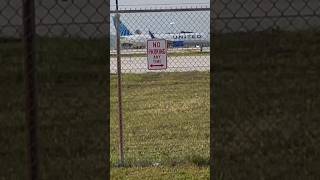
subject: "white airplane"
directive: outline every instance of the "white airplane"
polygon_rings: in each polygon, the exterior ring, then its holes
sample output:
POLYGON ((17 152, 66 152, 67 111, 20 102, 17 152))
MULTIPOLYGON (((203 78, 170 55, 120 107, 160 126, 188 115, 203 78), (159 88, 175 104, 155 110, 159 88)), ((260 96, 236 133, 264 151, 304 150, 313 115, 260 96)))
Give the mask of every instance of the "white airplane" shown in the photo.
MULTIPOLYGON (((120 20, 120 42, 122 47, 125 48, 145 48, 148 39, 160 38, 161 39, 166 39, 168 43, 168 47, 174 47, 172 48, 181 47, 200 47, 201 52, 202 51, 202 47, 210 46, 210 37, 209 33, 199 33, 182 31, 178 33, 153 34, 150 30, 149 34, 145 34, 140 31, 141 30, 136 30, 134 35, 120 20)), ((114 24, 115 26, 115 17, 113 17, 114 24)))

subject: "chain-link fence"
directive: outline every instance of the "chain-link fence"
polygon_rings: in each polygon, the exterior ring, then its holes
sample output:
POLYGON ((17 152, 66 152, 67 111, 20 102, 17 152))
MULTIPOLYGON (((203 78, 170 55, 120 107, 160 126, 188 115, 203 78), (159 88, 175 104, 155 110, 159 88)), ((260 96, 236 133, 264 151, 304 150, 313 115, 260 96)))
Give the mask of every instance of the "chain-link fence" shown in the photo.
POLYGON ((2 1, 0 5, 0 10, 1 14, 0 15, 0 25, 1 27, 0 32, 1 38, 22 38, 23 32, 22 26, 23 22, 23 9, 22 2, 18 0, 13 0, 15 1, 2 1))
POLYGON ((107 10, 109 6, 107 1, 87 0, 74 1, 70 0, 55 0, 51 1, 35 0, 6 0, 0 2, 0 61, 2 69, 1 74, 1 95, 1 124, 1 148, 1 154, 5 154, 5 162, 1 163, 0 179, 28 179, 25 177, 30 171, 31 179, 80 179, 105 178, 108 159, 106 159, 108 153, 106 144, 108 140, 107 117, 107 93, 105 88, 107 83, 108 61, 106 56, 108 40, 107 33, 107 25, 109 20, 107 10), (30 162, 31 170, 25 168, 26 162, 30 162), (26 149, 27 141, 30 148, 26 149), (27 101, 26 107, 24 101, 25 97, 27 101), (30 132, 30 136, 26 136, 27 132, 30 132), (23 121, 24 117, 28 120, 23 121))
MULTIPOLYGON (((146 47, 147 39, 152 39, 152 37, 162 39, 166 39, 168 42, 168 69, 164 70, 167 72, 178 71, 209 71, 210 34, 210 27, 209 8, 199 8, 195 9, 190 8, 186 9, 148 10, 124 10, 120 11, 120 23, 122 55, 122 72, 127 73, 142 73, 149 72, 147 67, 146 54, 147 52, 146 47)), ((116 71, 116 58, 115 51, 115 28, 114 23, 110 23, 111 39, 111 62, 110 71, 114 74, 116 71)), ((110 21, 114 22, 115 13, 112 13, 110 21)))
POLYGON ((221 1, 215 0, 213 4, 213 14, 212 18, 214 38, 213 50, 215 54, 212 64, 214 81, 213 86, 213 130, 211 135, 213 144, 213 159, 215 163, 213 176, 223 179, 316 179, 320 177, 318 167, 314 162, 319 161, 319 131, 316 127, 319 107, 319 79, 319 61, 320 55, 319 51, 320 7, 319 1, 313 0, 300 1, 296 0, 267 0, 251 1, 247 0, 221 1))
MULTIPOLYGON (((213 70, 216 76, 214 99, 223 99, 214 110, 215 117, 223 117, 225 121, 214 121, 213 148, 216 162, 222 164, 215 169, 216 175, 227 178, 236 173, 238 178, 294 178, 317 177, 317 165, 313 164, 315 158, 319 157, 317 150, 320 135, 317 124, 319 104, 319 84, 317 80, 319 76, 319 38, 320 6, 318 0, 262 0, 258 1, 236 0, 234 1, 213 1, 213 22, 215 40, 214 49, 216 53, 213 70)), ((24 117, 25 111, 38 118, 39 160, 36 160, 40 168, 39 177, 46 179, 73 179, 79 177, 102 177, 105 171, 103 159, 99 155, 104 153, 104 143, 107 138, 105 131, 105 82, 106 24, 110 22, 106 12, 108 5, 106 1, 78 0, 35 1, 35 39, 29 34, 33 31, 23 33, 23 4, 32 1, 6 0, 0 2, 0 62, 3 68, 1 72, 1 108, 0 153, 8 163, 0 163, 1 179, 25 179, 26 169, 21 165, 27 162, 25 146, 27 141, 24 117), (37 96, 38 114, 33 114, 32 105, 25 109, 24 96, 24 78, 35 72, 36 87, 29 89, 37 96), (35 63, 30 72, 23 73, 24 64, 21 59, 29 54, 34 58, 35 63), (30 50, 24 53, 23 39, 27 42, 28 37, 34 40, 35 51, 30 50)), ((124 11, 120 12, 120 19, 133 36, 123 36, 121 42, 123 47, 122 52, 126 163, 133 165, 175 165, 181 163, 207 164, 209 153, 209 53, 208 41, 198 41, 193 39, 209 37, 209 11, 205 8, 192 10, 177 10, 124 11), (147 68, 145 44, 141 43, 140 36, 144 40, 153 36, 168 39, 168 69, 151 73, 147 68), (189 37, 192 43, 186 43, 189 37)), ((111 75, 111 116, 112 138, 111 155, 113 164, 117 163, 117 129, 115 77, 111 75)), ((112 74, 116 72, 114 51, 111 51, 110 70, 112 74)), ((114 42, 111 29, 110 41, 111 49, 114 42)))
POLYGON ((214 7, 215 9, 214 14, 215 30, 219 32, 237 32, 258 31, 275 29, 274 30, 280 29, 283 30, 298 30, 319 29, 320 26, 319 17, 320 6, 318 1, 314 0, 307 0, 303 1, 293 0, 282 0, 278 1, 274 0, 262 0, 258 1, 240 0, 236 0, 234 1, 216 1, 214 7))
MULTIPOLYGON (((106 15, 106 2, 102 0, 94 1, 82 0, 78 1, 68 0, 59 0, 47 1, 37 0, 35 3, 37 31, 37 35, 41 36, 60 37, 67 37, 98 38, 105 37, 107 33, 106 25, 102 26, 100 25, 105 23, 106 15)), ((22 0, 14 0, 10 1, 6 0, 1 2, 0 7, 1 13, 0 18, 1 28, 0 33, 1 37, 21 38, 23 34, 22 19, 22 0)))
MULTIPOLYGON (((209 161, 209 85, 210 49, 209 8, 199 8, 150 9, 128 10, 119 10, 120 17, 119 26, 120 39, 123 101, 124 142, 125 152, 124 164, 128 166, 149 166, 170 167, 183 164, 193 164, 208 167, 209 161), (167 43, 167 68, 160 70, 149 70, 147 58, 147 40, 165 39, 167 43)), ((118 153, 119 137, 117 104, 118 100, 116 90, 117 86, 115 74, 117 70, 116 39, 116 28, 117 20, 115 11, 112 11, 110 19, 110 29, 111 59, 110 63, 111 83, 111 160, 114 167, 119 162, 118 153)), ((164 170, 162 176, 167 177, 168 172, 164 170)), ((208 171, 202 176, 209 177, 208 171)), ((150 178, 155 174, 149 174, 150 178)))

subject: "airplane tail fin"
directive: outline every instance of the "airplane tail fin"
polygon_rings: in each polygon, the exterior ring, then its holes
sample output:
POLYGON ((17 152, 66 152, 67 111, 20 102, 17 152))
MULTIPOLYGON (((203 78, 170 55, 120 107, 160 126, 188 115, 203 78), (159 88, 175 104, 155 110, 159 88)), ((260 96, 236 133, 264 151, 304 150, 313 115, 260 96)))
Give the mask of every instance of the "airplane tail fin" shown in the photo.
POLYGON ((152 39, 156 38, 155 37, 154 34, 150 31, 149 30, 149 34, 152 39))
MULTIPOLYGON (((126 36, 133 35, 125 25, 120 21, 120 36, 126 36)), ((116 26, 116 20, 114 15, 113 17, 113 21, 115 28, 116 26)))

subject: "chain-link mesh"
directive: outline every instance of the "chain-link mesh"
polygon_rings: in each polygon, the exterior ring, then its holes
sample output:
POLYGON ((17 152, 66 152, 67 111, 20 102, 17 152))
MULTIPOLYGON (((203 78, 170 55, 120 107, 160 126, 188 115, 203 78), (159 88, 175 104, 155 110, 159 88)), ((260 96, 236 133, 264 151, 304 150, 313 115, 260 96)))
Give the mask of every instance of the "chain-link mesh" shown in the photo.
MULTIPOLYGON (((108 60, 106 56, 108 40, 107 35, 107 25, 109 18, 107 11, 109 6, 107 1, 87 0, 76 1, 72 0, 54 0, 50 1, 34 0, 34 6, 34 10, 29 9, 29 13, 35 14, 35 29, 29 28, 24 28, 23 23, 23 4, 27 6, 32 0, 6 0, 0 2, 0 57, 1 67, 6 68, 1 71, 1 106, 9 106, 1 109, 1 125, 0 154, 6 156, 6 161, 1 162, 0 179, 27 179, 25 169, 29 170, 25 166, 29 156, 24 149, 28 141, 26 135, 29 130, 38 130, 38 146, 31 137, 31 147, 39 151, 39 160, 34 159, 39 167, 38 179, 98 179, 105 178, 108 169, 106 165, 108 152, 105 144, 108 140, 107 123, 107 94, 106 89, 108 67, 107 69, 108 60), (23 96, 28 96, 27 92, 34 92, 30 96, 36 96, 34 104, 38 107, 38 113, 34 113, 32 118, 38 117, 38 127, 34 124, 29 126, 23 119, 23 112, 34 112, 33 107, 28 105, 24 110, 23 96), (23 85, 25 78, 31 74, 36 76, 34 82, 38 86, 27 86, 27 90, 21 85, 13 86, 13 81, 23 85), (25 39, 25 43, 31 41, 35 48, 23 47, 21 39, 25 39), (23 49, 25 58, 33 59, 33 65, 30 60, 23 66, 23 49), (22 67, 30 70, 23 74, 22 67), (6 88, 2 90, 2 83, 6 83, 6 88), (13 92, 20 92, 15 97, 13 92), (7 99, 10 103, 2 104, 7 99), (36 30, 34 35, 31 30, 36 30), (2 122, 8 122, 4 126, 2 122)), ((34 175, 32 179, 37 179, 34 175)))
POLYGON ((76 1, 70 0, 59 0, 55 1, 38 1, 36 6, 37 14, 37 34, 41 36, 52 37, 56 37, 91 38, 98 38, 105 37, 107 32, 105 23, 106 21, 106 2, 102 0, 95 1, 87 0, 76 1))
POLYGON ((275 29, 288 30, 297 30, 318 29, 320 25, 319 17, 320 7, 318 0, 260 0, 256 1, 244 0, 236 0, 230 1, 224 0, 220 2, 216 1, 214 7, 215 9, 214 14, 215 30, 222 32, 233 32, 256 31, 275 29))
MULTIPOLYGON (((146 57, 146 39, 152 39, 150 33, 156 38, 167 39, 169 48, 168 51, 168 69, 164 72, 199 71, 209 71, 210 62, 209 64, 210 41, 209 28, 210 22, 209 13, 209 9, 194 11, 192 9, 184 11, 175 11, 173 9, 169 11, 152 12, 152 10, 145 12, 143 11, 134 13, 129 10, 122 13, 120 19, 122 24, 121 29, 123 31, 127 29, 131 35, 127 35, 123 32, 121 38, 122 53, 122 72, 127 73, 143 73, 148 72, 146 57)), ((116 61, 115 50, 111 50, 111 62, 110 71, 115 74, 116 71, 116 61)), ((111 27, 111 48, 115 48, 115 36, 112 36, 115 31, 114 25, 110 24, 111 27)), ((114 14, 111 14, 111 18, 110 20, 112 23, 114 14)))
POLYGON ((3 38, 21 38, 23 34, 22 27, 23 27, 22 22, 22 16, 23 18, 22 11, 22 2, 19 0, 14 0, 10 1, 6 0, 0 3, 0 27, 1 25, 0 33, 0 37, 3 38))
POLYGON ((107 29, 108 17, 107 13, 108 5, 106 1, 102 0, 83 0, 77 1, 69 0, 65 1, 61 0, 55 1, 37 1, 36 6, 37 38, 37 64, 39 72, 40 96, 39 94, 40 127, 41 149, 46 150, 41 153, 42 175, 43 179, 51 178, 56 179, 98 179, 105 178, 107 153, 105 143, 108 139, 107 132, 107 123, 106 113, 107 109, 106 84, 107 71, 106 66, 108 59, 106 58, 107 42, 107 29))
MULTIPOLYGON (((120 11, 120 22, 121 66, 123 81, 123 107, 125 155, 125 166, 144 167, 170 167, 188 165, 198 165, 208 168, 209 160, 209 83, 210 51, 209 8, 195 9, 183 9, 127 10, 120 11), (153 39, 166 39, 168 48, 167 63, 167 69, 159 70, 148 70, 147 55, 147 41, 153 39)), ((110 64, 111 78, 111 156, 112 165, 116 166, 119 161, 118 151, 119 137, 117 106, 118 100, 116 91, 117 85, 116 81, 117 63, 115 36, 116 32, 114 19, 115 13, 111 13, 110 22, 111 66, 110 64)), ((169 177, 170 171, 163 170, 163 178, 169 177)), ((205 179, 209 177, 209 172, 207 171, 200 176, 205 179)), ((143 178, 153 178, 154 174, 145 174, 143 178)), ((117 178, 115 173, 112 178, 117 178)), ((119 171, 114 168, 114 172, 119 171)))
POLYGON ((213 143, 214 167, 213 176, 226 179, 319 179, 318 166, 313 163, 319 160, 319 133, 316 120, 319 114, 315 109, 319 109, 319 81, 319 61, 320 55, 319 50, 320 6, 319 1, 313 0, 300 1, 296 0, 267 0, 251 1, 247 0, 221 1, 213 1, 214 49, 215 55, 212 68, 214 78, 213 97, 213 132, 212 137, 213 143))

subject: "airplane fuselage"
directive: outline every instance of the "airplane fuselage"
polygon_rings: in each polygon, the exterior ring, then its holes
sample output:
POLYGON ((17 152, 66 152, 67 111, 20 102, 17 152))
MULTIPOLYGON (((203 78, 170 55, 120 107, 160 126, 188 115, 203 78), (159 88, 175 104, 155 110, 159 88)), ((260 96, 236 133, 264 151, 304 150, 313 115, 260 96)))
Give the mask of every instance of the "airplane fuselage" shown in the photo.
MULTIPOLYGON (((210 41, 209 34, 202 33, 198 33, 182 31, 178 33, 154 34, 149 31, 149 35, 141 33, 142 32, 137 30, 135 34, 133 34, 120 20, 120 24, 119 29, 121 38, 120 41, 122 47, 127 48, 145 48, 147 43, 147 40, 156 38, 159 39, 166 39, 168 43, 168 47, 181 47, 200 46, 202 50, 203 45, 204 46, 209 46, 210 41)), ((115 28, 116 26, 116 21, 114 16, 113 19, 115 28)))
MULTIPOLYGON (((157 38, 162 39, 166 39, 168 42, 169 47, 178 47, 195 46, 199 45, 200 46, 209 46, 209 36, 204 33, 168 33, 166 34, 154 34, 154 37, 157 38)), ((135 34, 133 35, 121 37, 121 43, 123 47, 139 48, 143 48, 146 47, 146 43, 148 39, 152 39, 149 35, 143 34, 135 34)))

